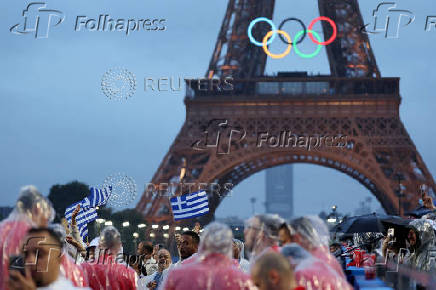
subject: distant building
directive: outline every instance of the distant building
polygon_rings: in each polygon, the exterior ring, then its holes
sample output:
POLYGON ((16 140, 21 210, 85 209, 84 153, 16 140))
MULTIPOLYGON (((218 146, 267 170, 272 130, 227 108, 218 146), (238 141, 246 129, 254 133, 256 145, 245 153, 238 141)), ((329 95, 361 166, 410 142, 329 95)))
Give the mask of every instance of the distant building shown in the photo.
POLYGON ((294 215, 293 200, 293 166, 290 164, 284 164, 286 165, 277 166, 266 170, 266 205, 265 203, 267 213, 275 213, 286 219, 290 218, 294 215))

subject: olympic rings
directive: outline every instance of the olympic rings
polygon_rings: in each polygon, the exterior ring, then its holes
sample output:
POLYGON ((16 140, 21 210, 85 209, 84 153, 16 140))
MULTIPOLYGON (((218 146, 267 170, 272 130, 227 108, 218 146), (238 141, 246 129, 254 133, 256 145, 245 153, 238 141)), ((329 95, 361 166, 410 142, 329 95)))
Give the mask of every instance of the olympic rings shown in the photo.
POLYGON ((317 21, 321 21, 323 20, 329 22, 333 29, 333 33, 329 40, 322 42, 317 41, 313 38, 312 33, 309 33, 309 36, 314 43, 323 45, 327 45, 333 42, 337 35, 337 27, 334 21, 328 17, 320 16, 320 17, 313 19, 308 28, 311 31, 314 25, 317 21))
MULTIPOLYGON (((284 20, 283 20, 279 26, 278 30, 282 30, 283 25, 288 21, 294 20, 295 21, 299 22, 300 24, 303 28, 304 33, 302 38, 294 44, 298 44, 302 42, 306 36, 306 32, 307 30, 305 25, 300 19, 296 18, 288 18, 284 20)), ((286 44, 293 44, 291 43, 287 43, 282 36, 282 35, 279 34, 280 39, 286 44)))
MULTIPOLYGON (((260 17, 255 19, 250 23, 250 24, 248 28, 248 36, 251 42, 257 46, 263 46, 263 44, 255 40, 252 34, 252 29, 255 24, 262 21, 266 22, 271 25, 272 31, 276 31, 277 30, 273 22, 269 19, 265 17, 260 17)), ((275 32, 274 34, 267 44, 271 44, 274 39, 276 35, 275 32)))
POLYGON ((263 49, 266 54, 275 59, 282 58, 286 56, 286 55, 290 53, 292 47, 291 40, 290 36, 285 31, 279 30, 275 30, 277 31, 269 31, 265 36, 263 39, 263 49), (267 45, 268 38, 270 38, 274 33, 274 36, 276 32, 277 33, 281 35, 284 35, 288 42, 288 46, 284 53, 280 54, 273 54, 268 50, 267 45))
MULTIPOLYGON (((322 45, 320 44, 318 44, 317 48, 313 53, 309 54, 305 54, 300 51, 297 47, 297 45, 294 46, 296 54, 303 58, 311 58, 315 56, 320 52, 322 45)), ((313 33, 318 40, 319 41, 321 41, 319 34, 314 31, 310 30, 308 30, 309 33, 313 33)), ((306 32, 304 31, 299 31, 295 36, 294 40, 295 39, 299 39, 297 38, 302 34, 306 32)))
POLYGON ((292 45, 295 45, 295 50, 298 55, 303 58, 310 58, 316 56, 319 52, 322 45, 329 45, 337 38, 337 26, 333 20, 324 16, 320 16, 320 17, 313 19, 307 29, 302 21, 297 18, 288 18, 282 21, 279 26, 279 29, 277 30, 272 20, 265 17, 260 17, 253 20, 249 25, 247 33, 251 43, 257 46, 261 46, 266 54, 273 58, 282 58, 291 52, 292 45), (322 42, 320 37, 313 29, 313 27, 317 21, 327 21, 333 27, 333 35, 326 41, 322 42), (271 26, 272 30, 268 32, 266 36, 263 39, 262 43, 257 41, 252 34, 252 30, 255 24, 262 21, 267 23, 271 26), (296 41, 294 44, 292 42, 290 36, 281 29, 286 22, 292 20, 294 20, 300 23, 304 30, 298 32, 295 37, 296 41), (298 50, 296 45, 302 42, 308 32, 311 41, 318 45, 317 49, 312 54, 305 54, 298 50), (280 54, 274 54, 269 51, 267 45, 270 45, 275 37, 278 33, 280 38, 288 46, 284 53, 280 54), (284 38, 288 39, 286 42, 284 38))

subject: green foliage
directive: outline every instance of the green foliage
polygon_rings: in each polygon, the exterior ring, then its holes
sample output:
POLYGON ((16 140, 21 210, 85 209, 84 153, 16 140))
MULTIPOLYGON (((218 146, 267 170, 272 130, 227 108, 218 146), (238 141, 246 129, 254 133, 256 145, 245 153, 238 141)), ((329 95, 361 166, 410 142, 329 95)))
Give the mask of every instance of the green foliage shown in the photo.
POLYGON ((53 206, 56 212, 55 222, 59 222, 64 217, 65 209, 69 206, 75 202, 79 201, 86 197, 89 193, 89 186, 86 184, 78 181, 74 181, 63 185, 57 184, 52 186, 49 193, 48 198, 53 204, 53 206))

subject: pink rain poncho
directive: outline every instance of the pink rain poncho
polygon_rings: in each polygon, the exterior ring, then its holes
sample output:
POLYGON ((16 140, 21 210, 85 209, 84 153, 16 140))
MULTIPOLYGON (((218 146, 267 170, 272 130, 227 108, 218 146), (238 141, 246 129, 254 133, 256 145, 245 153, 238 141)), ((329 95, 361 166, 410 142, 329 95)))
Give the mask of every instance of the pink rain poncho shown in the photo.
POLYGON ((291 226, 294 232, 298 233, 303 241, 301 245, 307 250, 315 257, 327 264, 334 270, 345 280, 345 275, 341 266, 335 257, 330 253, 328 244, 330 236, 329 231, 327 226, 323 220, 316 216, 306 216, 304 217, 298 218, 291 221, 291 226))
POLYGON ((348 284, 347 280, 340 275, 323 261, 318 259, 296 243, 286 244, 281 250, 281 253, 288 258, 291 264, 295 267, 294 272, 297 284, 299 286, 305 287, 306 289, 333 290, 350 290, 353 288, 348 284))
POLYGON ((260 214, 253 217, 245 221, 244 235, 245 241, 245 247, 249 256, 250 260, 250 264, 253 264, 256 258, 261 255, 265 252, 270 250, 279 251, 278 242, 278 234, 280 226, 284 223, 284 220, 276 214, 260 214))
MULTIPOLYGON (((25 242, 24 239, 29 229, 33 227, 47 227, 49 223, 54 219, 55 212, 49 200, 42 196, 34 186, 26 186, 21 189, 20 194, 15 207, 7 219, 0 223, 0 242, 1 246, 0 251, 1 262, 0 273, 0 289, 8 289, 6 284, 9 276, 8 266, 10 256, 22 254, 23 246, 25 242)), ((83 276, 80 266, 75 264, 73 260, 64 253, 64 255, 61 260, 61 273, 77 287, 82 287, 87 285, 86 281, 83 276)))
POLYGON ((187 264, 183 264, 169 272, 168 276, 163 285, 163 289, 168 290, 210 290, 255 289, 249 277, 239 269, 232 258, 232 232, 226 225, 218 223, 212 223, 205 228, 201 238, 198 255, 196 259, 187 264))
POLYGON ((94 261, 90 261, 81 265, 89 282, 90 287, 95 290, 125 290, 136 289, 137 285, 137 273, 125 263, 123 254, 119 252, 121 248, 121 238, 120 234, 116 228, 112 226, 108 226, 101 232, 99 245, 96 251, 96 256, 94 261))
POLYGON ((40 226, 46 227, 50 221, 52 221, 54 217, 54 211, 50 202, 43 196, 39 192, 34 186, 26 186, 20 189, 20 194, 15 207, 7 219, 6 219, 0 223, 0 256, 1 260, 0 275, 0 289, 7 289, 7 282, 9 275, 8 267, 9 263, 9 257, 12 255, 20 255, 23 248, 24 239, 29 229, 33 227, 40 226))
MULTIPOLYGON (((77 262, 77 256, 75 261, 68 253, 66 246, 66 242, 64 242, 64 246, 63 246, 61 254, 60 271, 63 276, 67 279, 71 281, 75 287, 81 287, 88 286, 88 282, 85 276, 82 268, 77 262)), ((66 233, 64 227, 59 224, 51 224, 49 227, 55 231, 59 236, 60 240, 65 241, 66 233)))

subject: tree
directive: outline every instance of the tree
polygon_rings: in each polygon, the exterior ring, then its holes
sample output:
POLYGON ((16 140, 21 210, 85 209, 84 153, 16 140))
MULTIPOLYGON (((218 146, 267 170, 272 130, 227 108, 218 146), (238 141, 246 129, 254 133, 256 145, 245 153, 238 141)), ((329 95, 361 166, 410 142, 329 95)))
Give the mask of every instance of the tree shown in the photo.
POLYGON ((48 198, 52 203, 55 210, 56 211, 55 222, 59 222, 64 216, 66 208, 72 204, 79 201, 88 196, 89 192, 89 187, 87 184, 77 181, 73 181, 64 185, 57 184, 52 186, 49 193, 48 198))

